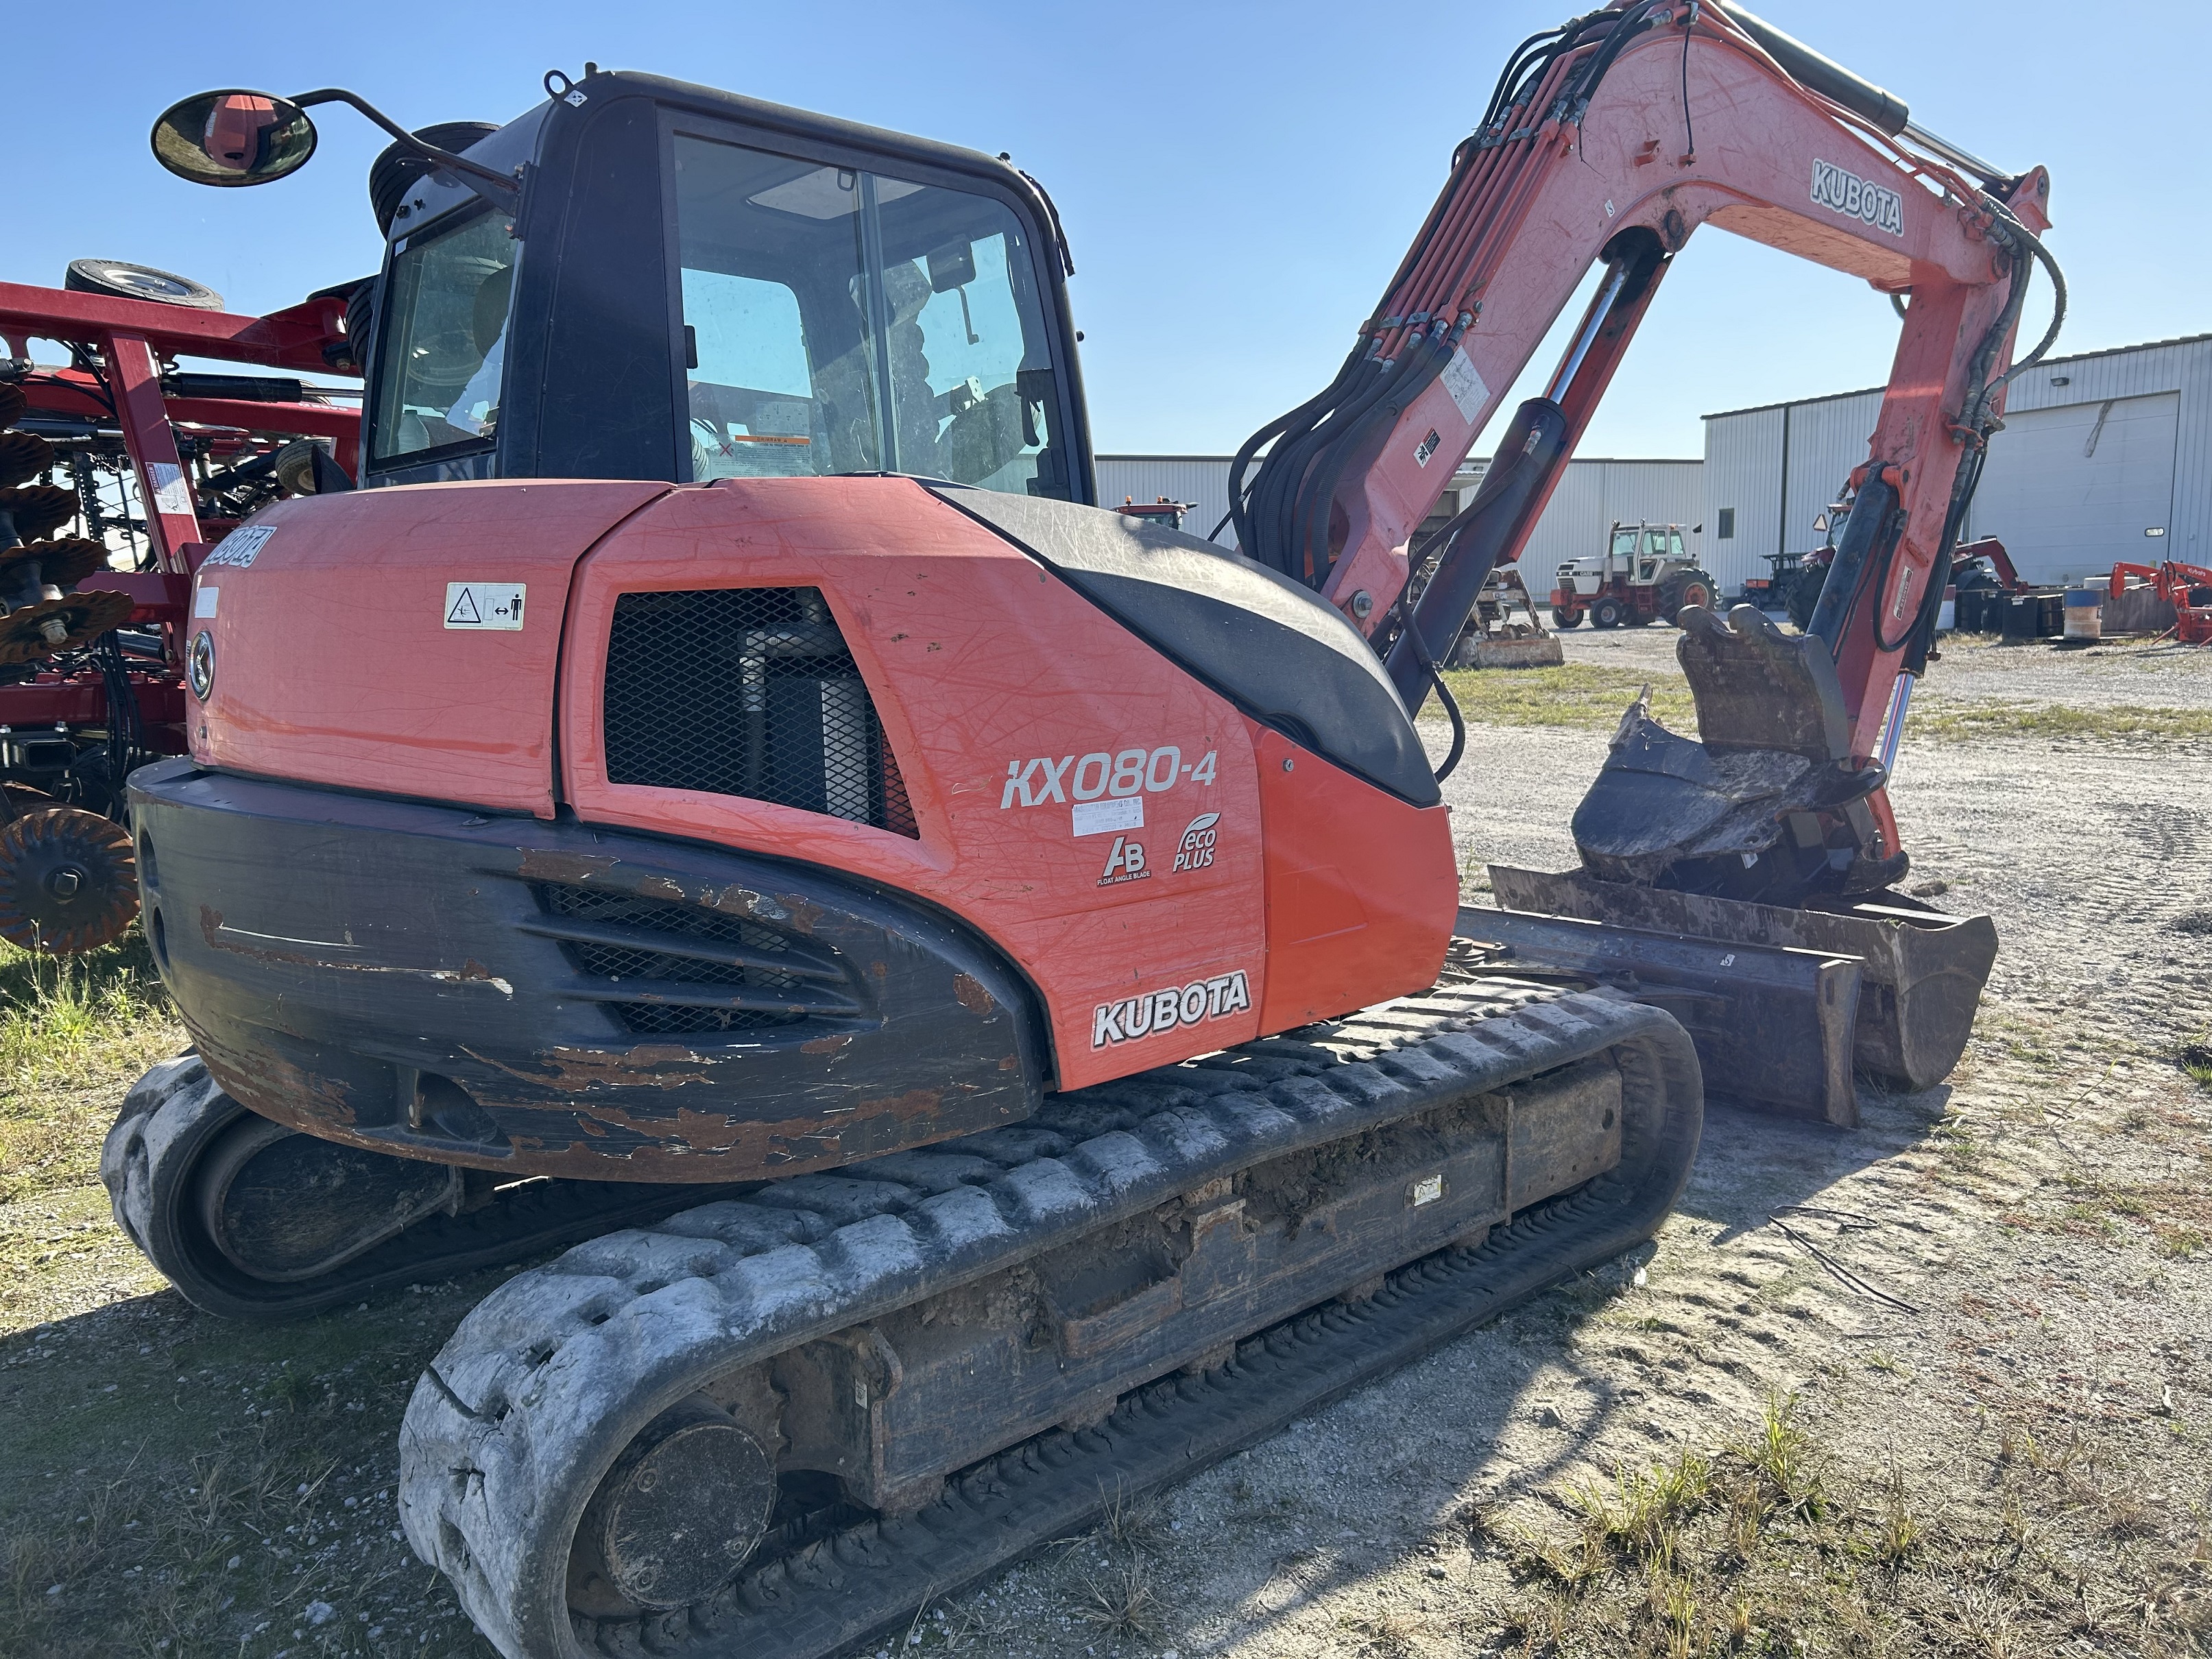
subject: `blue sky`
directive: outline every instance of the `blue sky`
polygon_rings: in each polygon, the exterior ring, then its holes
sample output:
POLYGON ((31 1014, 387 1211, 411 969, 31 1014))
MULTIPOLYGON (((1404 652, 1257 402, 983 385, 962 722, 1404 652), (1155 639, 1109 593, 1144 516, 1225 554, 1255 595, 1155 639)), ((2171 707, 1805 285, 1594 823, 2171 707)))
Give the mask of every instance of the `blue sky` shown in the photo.
MULTIPOLYGON (((151 118, 185 92, 240 84, 282 93, 343 83, 411 126, 452 118, 507 119, 538 100, 543 71, 584 63, 650 70, 1012 155, 1054 192, 1079 266, 1072 287, 1100 450, 1225 453, 1257 424, 1324 384, 1419 222, 1513 43, 1580 8, 1574 0, 1495 0, 1421 15, 1354 4, 922 5, 851 0, 831 6, 543 0, 531 5, 389 0, 367 12, 221 12, 184 27, 173 5, 122 0, 95 9, 25 5, 10 27, 17 75, 0 106, 0 137, 13 190, 0 280, 56 283, 71 257, 121 258, 191 275, 221 289, 234 310, 264 311, 373 268, 379 252, 364 179, 381 136, 341 107, 317 111, 323 149, 295 178, 252 191, 196 190, 159 170, 145 147, 151 118)), ((1859 0, 1852 6, 1761 0, 1761 14, 1907 100, 1919 122, 2002 165, 2053 169, 2051 246, 2067 269, 2075 303, 2062 352, 2212 330, 2212 236, 2194 189, 2210 21, 2202 6, 2161 0, 2086 8, 2054 0, 1859 0)), ((1707 229, 1681 255, 1580 452, 1590 455, 1698 454, 1701 413, 1881 382, 1896 326, 1886 301, 1858 283, 1707 229)))

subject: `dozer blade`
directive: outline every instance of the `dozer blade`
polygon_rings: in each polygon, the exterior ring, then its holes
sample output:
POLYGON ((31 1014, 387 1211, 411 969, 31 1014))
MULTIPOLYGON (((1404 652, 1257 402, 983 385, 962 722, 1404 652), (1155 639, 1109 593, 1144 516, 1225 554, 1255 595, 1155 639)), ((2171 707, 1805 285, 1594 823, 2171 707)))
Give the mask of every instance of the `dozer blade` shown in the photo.
POLYGON ((1863 962, 1856 957, 1816 950, 1711 939, 1583 919, 1570 913, 1532 915, 1502 897, 1531 873, 1492 866, 1492 882, 1507 909, 1462 909, 1456 932, 1464 939, 1492 946, 1496 962, 1510 971, 1601 984, 1669 1012, 1688 1031, 1697 1048, 1708 1096, 1849 1127, 1858 1121, 1852 1074, 1855 1020, 1860 1002, 1863 962))
POLYGON ((1091 1522, 1109 1505, 1189 1474, 1542 1289, 1650 1236, 1679 1194, 1695 1153, 1703 1103, 1693 1049, 1671 1018, 1618 996, 1486 975, 1460 952, 1434 990, 1236 1049, 1054 1097, 1025 1121, 819 1175, 802 1176, 593 1242, 507 1281, 465 1318, 416 1387, 401 1432, 400 1517, 414 1548, 446 1573, 477 1626, 508 1659, 669 1653, 702 1659, 818 1659, 908 1628, 917 1609, 1091 1522))
MULTIPOLYGON (((1729 945, 1815 952, 1823 957, 1856 960, 1862 975, 1852 1051, 1856 1068, 1873 1076, 1917 1091, 1946 1078, 1961 1056, 1998 945, 1990 917, 1950 915, 1897 892, 1817 899, 1802 908, 1786 908, 1599 880, 1587 872, 1553 874, 1492 866, 1490 873, 1497 901, 1509 910, 1565 917, 1729 945)), ((1713 1091, 1759 1097, 1735 1079, 1741 1075, 1721 1050, 1700 1041, 1700 1055, 1713 1091)))

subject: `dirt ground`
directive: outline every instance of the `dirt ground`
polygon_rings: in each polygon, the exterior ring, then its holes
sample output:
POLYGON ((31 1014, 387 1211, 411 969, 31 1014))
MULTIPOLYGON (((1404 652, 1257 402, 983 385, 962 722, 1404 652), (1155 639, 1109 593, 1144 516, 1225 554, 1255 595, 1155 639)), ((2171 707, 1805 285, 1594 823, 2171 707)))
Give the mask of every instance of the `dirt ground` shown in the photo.
MULTIPOLYGON (((1947 653, 1923 702, 1990 712, 1992 731, 1905 742, 1895 798, 1919 890, 1996 917, 2004 944, 1968 1056, 1948 1085, 1906 1097, 1861 1085, 1863 1127, 1848 1133, 1715 1107, 1688 1192, 1657 1239, 1187 1483, 924 1615, 891 1652, 1249 1658, 1508 1654, 2181 1654, 2212 1652, 2212 739, 2113 736, 2095 710, 2212 708, 2212 651, 1962 645, 1947 653), (2086 712, 2076 731, 2007 730, 2002 711, 2029 703, 2086 712)), ((76 1180, 0 1206, 0 1654, 489 1655, 393 1530, 394 1431, 416 1373, 496 1273, 272 1332, 229 1328, 185 1308, 114 1234, 96 1185, 76 1180)), ((1604 754, 1606 732, 1584 726, 1480 726, 1448 792, 1473 901, 1486 902, 1486 861, 1569 868, 1568 818, 1604 754)), ((1671 629, 1569 635, 1569 662, 1671 677, 1671 629)), ((86 1109, 120 1096, 114 1081, 87 1085, 86 1109)))

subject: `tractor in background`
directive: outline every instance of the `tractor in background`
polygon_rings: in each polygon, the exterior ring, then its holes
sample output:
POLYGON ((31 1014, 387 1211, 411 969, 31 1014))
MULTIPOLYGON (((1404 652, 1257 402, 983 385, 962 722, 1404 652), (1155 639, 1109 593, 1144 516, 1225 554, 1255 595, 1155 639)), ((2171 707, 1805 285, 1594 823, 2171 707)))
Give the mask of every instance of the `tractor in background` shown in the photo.
POLYGON ((1562 629, 1577 627, 1586 616, 1595 628, 1642 627, 1656 619, 1671 623, 1686 605, 1714 608, 1719 584, 1689 556, 1680 525, 1616 522, 1610 529, 1607 551, 1561 562, 1550 600, 1553 627, 1562 629))

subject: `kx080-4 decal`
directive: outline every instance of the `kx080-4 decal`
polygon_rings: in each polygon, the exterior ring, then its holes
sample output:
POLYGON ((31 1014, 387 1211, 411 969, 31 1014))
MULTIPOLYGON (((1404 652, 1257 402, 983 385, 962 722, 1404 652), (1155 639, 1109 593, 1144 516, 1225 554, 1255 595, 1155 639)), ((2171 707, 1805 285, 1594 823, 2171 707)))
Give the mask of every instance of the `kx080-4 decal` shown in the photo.
POLYGON ((1163 793, 1184 780, 1210 787, 1217 776, 1217 753, 1210 750, 1195 762, 1186 762, 1178 745, 1164 745, 1150 749, 1133 747, 1118 751, 1010 760, 1007 765, 1000 809, 1136 796, 1141 793, 1163 793))

